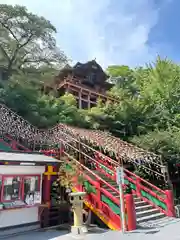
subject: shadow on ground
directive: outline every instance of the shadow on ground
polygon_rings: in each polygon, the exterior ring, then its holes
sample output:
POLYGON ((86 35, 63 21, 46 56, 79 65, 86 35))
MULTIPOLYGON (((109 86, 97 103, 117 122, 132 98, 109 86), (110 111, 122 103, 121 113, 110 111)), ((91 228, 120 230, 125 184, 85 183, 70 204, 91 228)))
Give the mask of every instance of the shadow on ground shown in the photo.
POLYGON ((9 240, 52 240, 67 234, 69 233, 66 231, 47 230, 47 231, 40 230, 40 231, 29 232, 24 234, 16 235, 9 236, 0 239, 9 240))

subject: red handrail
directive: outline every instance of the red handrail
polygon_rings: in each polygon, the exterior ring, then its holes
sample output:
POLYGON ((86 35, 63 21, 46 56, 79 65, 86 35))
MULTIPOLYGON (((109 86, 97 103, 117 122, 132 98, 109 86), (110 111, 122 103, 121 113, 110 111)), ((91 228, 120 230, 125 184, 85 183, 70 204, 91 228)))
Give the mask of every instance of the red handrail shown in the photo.
MULTIPOLYGON (((136 185, 136 190, 131 189, 133 190, 132 191, 136 193, 137 196, 148 203, 157 208, 162 212, 171 217, 175 217, 174 203, 172 190, 166 190, 164 191, 150 183, 133 173, 125 169, 124 168, 125 175, 124 177, 130 182, 136 185), (143 196, 142 191, 141 193, 142 190, 154 197, 166 205, 166 209, 165 210, 163 206, 160 206, 153 201, 143 196), (157 194, 160 193, 161 195, 157 194), (155 192, 157 191, 158 193, 155 192)), ((101 163, 99 164, 103 164, 106 168, 110 168, 108 169, 115 172, 114 173, 116 176, 116 172, 115 170, 118 165, 118 163, 114 161, 107 157, 103 158, 103 161, 99 156, 101 153, 98 155, 98 161, 101 163)), ((111 174, 108 178, 112 178, 111 174)))
POLYGON ((108 186, 109 189, 110 187, 110 189, 118 194, 119 194, 119 191, 115 188, 100 177, 88 168, 84 166, 84 165, 79 162, 74 158, 64 151, 64 153, 66 156, 74 161, 81 167, 92 175, 98 180, 102 183, 108 186))
MULTIPOLYGON (((16 141, 9 136, 6 135, 4 136, 12 142, 9 144, 4 141, 2 137, 2 140, 4 143, 12 148, 14 148, 14 144, 12 143, 15 143, 15 145, 20 146, 23 150, 22 149, 23 153, 25 151, 31 151, 29 149, 25 147, 21 144, 16 141)), ((19 149, 15 147, 14 151, 15 150, 19 150, 19 149)))
MULTIPOLYGON (((149 187, 154 189, 159 192, 163 194, 165 194, 165 191, 164 191, 156 186, 150 183, 144 179, 131 172, 124 168, 125 169, 123 169, 125 173, 127 173, 132 176, 136 178, 137 180, 137 177, 139 181, 146 183, 149 187)), ((114 170, 115 172, 115 168, 119 166, 119 163, 108 157, 107 156, 105 160, 107 160, 114 165, 114 169, 109 168, 111 169, 109 170, 114 170)), ((98 158, 99 156, 98 161, 100 161, 102 164, 104 161, 104 159, 102 158, 100 158, 100 153, 99 155, 98 158)), ((105 166, 108 167, 110 166, 107 166, 108 164, 105 166)))
MULTIPOLYGON (((143 190, 148 193, 149 193, 154 197, 165 203, 166 201, 166 195, 164 191, 160 189, 162 191, 158 191, 162 193, 163 193, 164 197, 163 199, 162 196, 160 196, 153 191, 148 188, 149 187, 143 186, 141 183, 140 187, 142 191, 143 190)), ((125 179, 126 179, 130 182, 136 185, 137 182, 136 181, 137 177, 138 178, 140 179, 139 177, 134 174, 132 174, 132 175, 136 177, 136 179, 134 179, 126 175, 125 174, 125 179)), ((128 170, 125 170, 126 174, 128 172, 131 176, 131 171, 130 173, 128 170)), ((110 176, 108 177, 112 179, 112 177, 110 176)), ((150 185, 154 186, 155 185, 149 184, 150 185)), ((104 167, 108 168, 107 166, 104 167)), ((101 168, 100 171, 102 172, 104 171, 101 171, 101 168)), ((103 162, 101 161, 100 161, 101 163, 103 162)), ((107 173, 106 175, 108 175, 107 173)))
MULTIPOLYGON (((115 191, 119 196, 119 191, 113 187, 97 175, 92 171, 79 162, 67 153, 65 152, 63 153, 70 159, 74 161, 80 166, 79 171, 90 184, 95 187, 96 191, 96 194, 92 193, 88 193, 87 198, 86 198, 89 203, 99 212, 105 217, 106 221, 106 222, 110 222, 113 223, 114 229, 121 229, 121 219, 119 213, 115 213, 107 203, 102 201, 101 197, 101 193, 109 199, 118 207, 120 206, 120 201, 118 195, 117 197, 113 196, 110 192, 102 187, 101 183, 108 186, 111 189, 115 191), (87 172, 91 174, 96 180, 92 179, 91 178, 87 173, 87 172)), ((135 209, 134 204, 130 203, 128 199, 123 197, 125 201, 125 207, 124 211, 127 216, 125 219, 126 230, 135 230, 136 226, 136 217, 134 213, 135 209), (126 206, 130 206, 130 208, 128 207, 126 206)), ((77 185, 75 184, 75 188, 79 189, 78 190, 78 191, 82 191, 82 189, 77 182, 77 178, 75 178, 77 185)), ((132 200, 132 195, 131 198, 132 200)))
MULTIPOLYGON (((103 188, 98 189, 111 200, 113 200, 111 201, 118 205, 120 204, 119 200, 120 199, 116 198, 105 189, 103 188)), ((96 186, 97 181, 92 180, 90 177, 83 172, 81 170, 81 172, 88 181, 90 183, 94 186, 96 186)), ((99 178, 97 174, 96 176, 99 181, 99 178)), ((109 188, 109 183, 108 185, 106 181, 106 184, 109 188)), ((118 190, 117 193, 119 194, 118 190)))

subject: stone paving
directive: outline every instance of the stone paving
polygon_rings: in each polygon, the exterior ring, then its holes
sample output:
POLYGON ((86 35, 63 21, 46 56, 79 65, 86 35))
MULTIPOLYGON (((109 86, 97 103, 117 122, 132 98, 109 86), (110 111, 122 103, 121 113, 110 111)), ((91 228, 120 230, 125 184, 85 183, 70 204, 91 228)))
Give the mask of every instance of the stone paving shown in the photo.
POLYGON ((169 240, 169 239, 174 240, 180 240, 180 219, 177 219, 172 222, 161 227, 160 228, 157 224, 157 227, 153 226, 154 227, 145 227, 141 229, 137 229, 136 231, 129 233, 122 234, 121 232, 115 231, 105 230, 99 229, 95 229, 84 236, 73 236, 69 233, 66 231, 49 230, 33 232, 22 235, 14 236, 5 238, 3 239, 10 240, 76 240, 74 239, 83 240, 111 240, 109 239, 118 240, 138 240, 149 239, 154 240, 158 239, 169 240))

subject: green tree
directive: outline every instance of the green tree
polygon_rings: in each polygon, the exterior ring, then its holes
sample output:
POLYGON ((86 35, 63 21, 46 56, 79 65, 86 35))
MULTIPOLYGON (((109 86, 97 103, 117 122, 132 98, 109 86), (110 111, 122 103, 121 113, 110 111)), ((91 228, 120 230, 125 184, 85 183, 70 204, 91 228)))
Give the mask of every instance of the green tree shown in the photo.
POLYGON ((56 28, 47 20, 43 17, 40 17, 34 14, 29 12, 25 7, 17 5, 13 6, 5 4, 0 4, 0 36, 1 40, 0 45, 1 59, 2 64, 7 67, 8 75, 11 76, 14 69, 16 71, 23 69, 33 67, 37 68, 43 65, 54 65, 57 67, 61 66, 67 60, 63 52, 57 48, 56 43, 54 36, 56 32, 56 28))

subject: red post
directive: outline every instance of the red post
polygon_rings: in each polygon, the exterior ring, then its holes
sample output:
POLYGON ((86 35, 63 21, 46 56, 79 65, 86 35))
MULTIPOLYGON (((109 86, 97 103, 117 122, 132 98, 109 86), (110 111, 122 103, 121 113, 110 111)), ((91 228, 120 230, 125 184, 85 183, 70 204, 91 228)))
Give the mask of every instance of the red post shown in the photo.
POLYGON ((13 150, 17 150, 17 145, 15 141, 12 141, 11 144, 13 150))
POLYGON ((167 213, 168 216, 171 217, 175 217, 175 211, 174 202, 173 191, 171 190, 165 190, 166 196, 167 213))
POLYGON ((139 196, 140 198, 141 194, 141 179, 138 177, 136 177, 136 192, 137 196, 139 196))
POLYGON ((136 216, 135 207, 134 203, 133 196, 132 194, 126 194, 125 197, 125 204, 127 205, 125 205, 127 217, 127 230, 130 231, 135 230, 136 228, 136 216))
POLYGON ((101 190, 100 192, 101 186, 101 184, 99 178, 96 183, 96 194, 98 201, 98 209, 101 210, 102 208, 101 195, 101 190))

